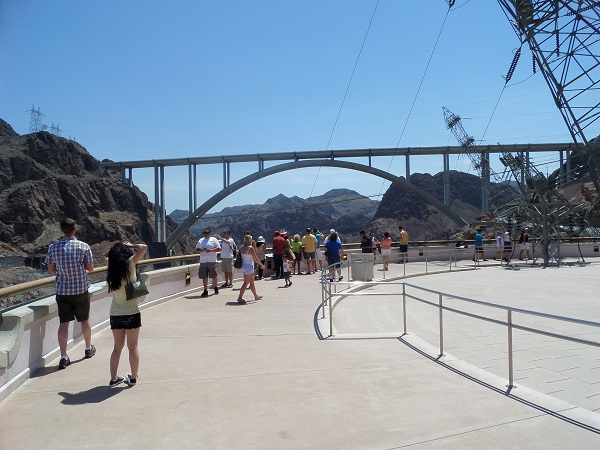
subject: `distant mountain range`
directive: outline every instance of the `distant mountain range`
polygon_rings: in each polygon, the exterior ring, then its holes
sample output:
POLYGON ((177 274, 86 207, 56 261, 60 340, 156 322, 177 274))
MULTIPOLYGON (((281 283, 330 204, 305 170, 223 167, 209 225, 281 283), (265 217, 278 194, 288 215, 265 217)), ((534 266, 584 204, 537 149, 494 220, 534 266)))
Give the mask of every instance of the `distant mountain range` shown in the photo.
MULTIPOLYGON (((331 228, 335 229, 344 237, 356 236, 359 230, 367 225, 377 210, 380 202, 373 200, 349 189, 334 189, 320 196, 304 199, 297 196, 289 197, 281 194, 269 199, 263 204, 237 206, 225 208, 219 212, 205 215, 189 229, 192 234, 200 235, 204 228, 209 227, 219 234, 226 228, 230 229, 234 238, 240 238, 246 230, 252 231, 254 237, 264 236, 268 243, 272 240, 274 230, 284 230, 293 235, 297 233, 303 236, 307 227, 316 228, 324 232, 328 233, 331 228)), ((175 210, 168 215, 176 222, 180 222, 187 218, 189 213, 187 210, 175 210)))

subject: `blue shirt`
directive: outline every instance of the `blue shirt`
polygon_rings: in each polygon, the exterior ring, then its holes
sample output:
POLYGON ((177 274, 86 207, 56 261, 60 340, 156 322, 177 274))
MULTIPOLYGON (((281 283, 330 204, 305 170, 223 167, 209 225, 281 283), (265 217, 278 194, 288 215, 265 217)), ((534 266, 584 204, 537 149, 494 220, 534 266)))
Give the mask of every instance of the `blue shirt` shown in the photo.
POLYGON ((56 264, 56 277, 55 290, 57 295, 78 295, 86 292, 91 284, 85 266, 90 263, 93 263, 93 256, 89 245, 77 239, 73 236, 67 236, 57 242, 50 245, 45 260, 45 264, 56 264))
POLYGON ((480 247, 484 246, 483 245, 483 238, 481 234, 479 233, 478 232, 475 236, 475 246, 480 247))
POLYGON ((317 241, 317 247, 318 249, 321 245, 321 234, 319 233, 315 233, 314 236, 316 237, 317 241))

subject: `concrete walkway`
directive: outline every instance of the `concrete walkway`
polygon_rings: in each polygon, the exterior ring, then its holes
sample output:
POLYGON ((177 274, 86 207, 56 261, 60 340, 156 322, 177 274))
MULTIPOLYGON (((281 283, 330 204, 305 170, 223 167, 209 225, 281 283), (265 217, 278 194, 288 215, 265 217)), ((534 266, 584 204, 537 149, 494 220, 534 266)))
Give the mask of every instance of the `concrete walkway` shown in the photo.
MULTIPOLYGON (((141 364, 139 384, 132 388, 122 385, 108 389, 108 362, 112 346, 111 330, 104 330, 93 336, 98 352, 92 360, 83 360, 82 344, 69 351, 74 364, 59 373, 54 365, 40 372, 0 404, 0 449, 63 448, 205 448, 209 449, 266 448, 388 449, 395 448, 564 448, 591 449, 600 448, 600 434, 510 397, 439 364, 413 348, 408 340, 374 338, 369 329, 345 329, 348 338, 319 339, 314 324, 325 330, 329 322, 318 319, 321 294, 317 275, 294 276, 292 288, 283 288, 283 280, 265 280, 256 283, 264 299, 244 305, 236 304, 237 290, 226 289, 206 299, 192 294, 144 311, 140 343, 141 364)), ((497 275, 492 267, 470 273, 467 291, 480 285, 491 290, 497 275)), ((337 326, 344 329, 344 305, 353 306, 345 301, 339 305, 337 326)), ((120 373, 128 372, 126 350, 121 360, 120 373)), ((419 279, 423 284, 434 283, 435 276, 419 279)), ((385 318, 386 314, 372 313, 370 318, 385 318)), ((391 265, 394 272, 403 266, 391 265)), ((345 318, 356 317, 346 311, 345 318)))

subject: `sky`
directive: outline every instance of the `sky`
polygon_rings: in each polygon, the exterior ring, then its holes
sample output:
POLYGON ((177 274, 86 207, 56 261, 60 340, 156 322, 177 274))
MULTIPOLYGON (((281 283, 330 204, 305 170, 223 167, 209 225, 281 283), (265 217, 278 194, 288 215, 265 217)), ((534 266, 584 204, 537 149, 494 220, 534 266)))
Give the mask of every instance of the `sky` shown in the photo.
MULTIPOLYGON (((504 80, 519 41, 497 1, 458 0, 450 10, 445 0, 400 1, 396 0, 210 1, 82 1, 0 0, 0 116, 22 135, 29 132, 31 106, 43 113, 43 124, 60 126, 63 137, 75 139, 96 158, 116 161, 311 150, 446 146, 458 143, 445 125, 442 106, 461 116, 464 129, 480 144, 513 144, 571 142, 569 132, 540 73, 532 74, 532 55, 526 47, 511 81, 504 80)), ((277 174, 246 186, 213 208, 263 202, 280 193, 308 198, 336 188, 348 188, 377 199, 390 184, 370 175, 337 168, 307 168, 277 174)), ((187 168, 165 168, 166 211, 188 208, 187 168)), ((198 204, 223 189, 221 165, 199 167, 198 204)), ((437 173, 443 169, 442 156, 410 158, 411 172, 437 173)), ((399 175, 405 175, 404 157, 373 158, 373 166, 399 175)), ((133 180, 154 201, 153 169, 135 169, 133 180)), ((257 163, 231 164, 231 183, 257 170, 257 163)), ((466 156, 451 157, 450 168, 475 173, 466 156)), ((536 163, 551 166, 557 155, 535 155, 536 163)), ((500 169, 496 156, 492 156, 492 166, 500 169)))

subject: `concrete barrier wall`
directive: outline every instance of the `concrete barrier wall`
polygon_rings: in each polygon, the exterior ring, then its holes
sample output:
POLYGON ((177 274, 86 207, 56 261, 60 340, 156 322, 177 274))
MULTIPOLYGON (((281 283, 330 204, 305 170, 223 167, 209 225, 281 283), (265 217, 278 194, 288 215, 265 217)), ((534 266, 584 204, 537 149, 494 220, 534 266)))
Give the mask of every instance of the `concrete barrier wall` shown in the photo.
MULTIPOLYGON (((57 308, 54 294, 3 312, 0 316, 0 402, 29 378, 34 371, 43 367, 60 356, 58 347, 57 332, 59 324, 57 308)), ((174 298, 203 289, 202 281, 198 277, 198 264, 176 267, 147 272, 141 274, 146 281, 150 291, 148 295, 139 299, 140 311, 174 298), (186 276, 189 272, 189 284, 186 285, 186 276)), ((112 293, 108 293, 106 282, 94 284, 90 289, 91 295, 90 322, 93 334, 109 326, 109 312, 112 300, 112 293)), ((80 324, 74 321, 70 327, 69 336, 69 348, 83 340, 80 324)), ((234 268, 234 279, 241 279, 242 275, 240 270, 234 268)), ((84 355, 71 355, 72 359, 76 359, 84 355)), ((218 278, 222 280, 221 273, 218 278)))

